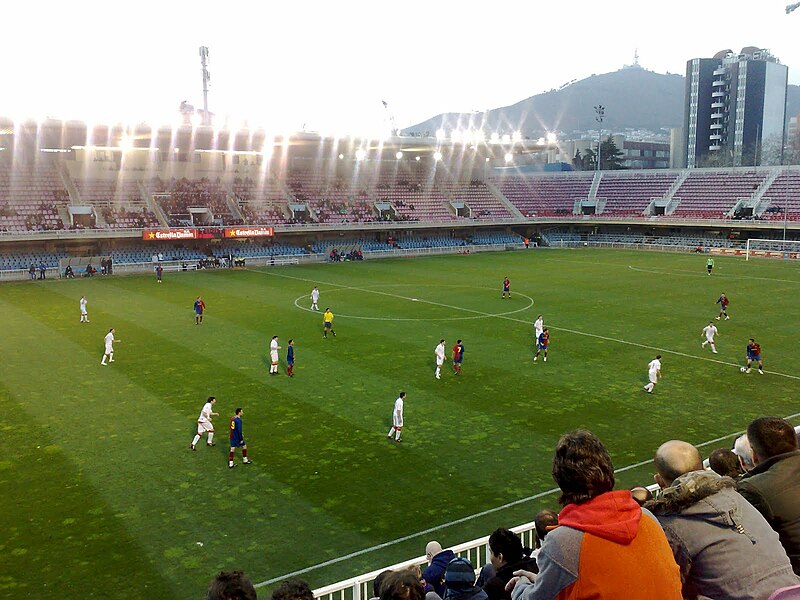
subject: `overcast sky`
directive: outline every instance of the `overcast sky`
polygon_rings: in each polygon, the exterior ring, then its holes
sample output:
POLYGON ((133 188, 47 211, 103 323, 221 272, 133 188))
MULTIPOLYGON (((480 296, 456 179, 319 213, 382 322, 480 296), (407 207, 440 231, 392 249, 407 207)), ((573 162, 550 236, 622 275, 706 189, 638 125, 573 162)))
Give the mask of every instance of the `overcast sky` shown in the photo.
POLYGON ((386 120, 383 99, 402 128, 442 112, 480 110, 507 105, 575 79, 612 71, 632 61, 637 48, 641 66, 657 72, 685 73, 685 60, 750 45, 768 48, 789 68, 789 83, 800 84, 800 9, 786 16, 784 0, 729 0, 725 3, 681 0, 660 3, 642 0, 500 1, 405 0, 401 2, 340 0, 336 2, 170 0, 43 2, 4 2, 0 55, 0 115, 16 117, 54 116, 105 122, 112 120, 173 122, 181 99, 202 107, 199 45, 210 47, 212 77, 209 101, 211 111, 283 132, 305 127, 325 133, 374 131, 386 120))

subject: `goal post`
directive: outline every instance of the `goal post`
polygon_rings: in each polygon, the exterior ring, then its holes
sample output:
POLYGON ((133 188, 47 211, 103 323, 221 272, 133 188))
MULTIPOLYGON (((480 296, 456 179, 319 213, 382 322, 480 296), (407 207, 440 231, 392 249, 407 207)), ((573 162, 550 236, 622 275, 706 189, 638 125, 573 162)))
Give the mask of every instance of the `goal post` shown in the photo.
POLYGON ((748 238, 746 245, 746 249, 745 256, 748 261, 750 257, 769 258, 774 258, 792 260, 796 260, 800 259, 800 241, 796 240, 772 240, 768 239, 748 238))

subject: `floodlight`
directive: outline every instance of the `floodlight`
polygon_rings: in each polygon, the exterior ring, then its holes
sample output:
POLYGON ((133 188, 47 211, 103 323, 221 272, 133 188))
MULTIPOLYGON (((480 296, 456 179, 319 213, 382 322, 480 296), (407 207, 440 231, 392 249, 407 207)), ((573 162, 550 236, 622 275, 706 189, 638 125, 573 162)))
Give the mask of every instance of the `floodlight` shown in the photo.
POLYGON ((339 153, 338 157, 340 160, 344 159, 344 154, 339 153))
POLYGON ((506 153, 504 157, 505 158, 505 162, 512 162, 513 160, 513 154, 509 152, 510 153, 506 153))
POLYGON ((501 139, 502 141, 502 143, 507 144, 511 142, 511 136, 508 134, 504 134, 501 139))
POLYGON ((549 144, 553 144, 557 142, 557 134, 554 132, 548 132, 546 136, 547 141, 549 144))
POLYGON ((515 142, 521 141, 522 137, 522 135, 520 131, 516 131, 513 133, 512 140, 515 142))
POLYGON ((444 139, 446 136, 444 129, 438 129, 435 135, 438 140, 444 139))
POLYGON ((420 158, 420 156, 416 156, 415 159, 416 161, 420 161, 421 156, 420 158))
POLYGON ((486 157, 485 160, 485 162, 488 162, 486 163, 490 162, 490 157, 486 157))
POLYGON ((440 151, 436 151, 433 155, 434 160, 436 161, 440 161, 442 158, 442 154, 440 151))
POLYGON ((395 158, 399 160, 403 158, 403 153, 402 151, 398 151, 395 156, 397 157, 395 158))
POLYGON ((366 150, 362 149, 364 148, 360 148, 356 150, 355 154, 355 158, 358 160, 362 160, 366 158, 367 154, 366 150))
POLYGON ((493 132, 492 134, 491 132, 490 141, 493 143, 498 143, 500 139, 500 137, 498 133, 497 132, 493 132))

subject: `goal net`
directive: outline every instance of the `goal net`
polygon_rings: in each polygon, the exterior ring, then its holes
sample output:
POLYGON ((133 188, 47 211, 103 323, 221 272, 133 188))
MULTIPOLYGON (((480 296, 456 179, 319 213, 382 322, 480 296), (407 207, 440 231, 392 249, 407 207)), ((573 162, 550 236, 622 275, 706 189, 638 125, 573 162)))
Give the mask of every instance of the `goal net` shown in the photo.
POLYGON ((794 240, 772 240, 751 238, 747 240, 745 256, 747 261, 750 257, 769 258, 774 258, 792 260, 800 259, 800 241, 794 240))

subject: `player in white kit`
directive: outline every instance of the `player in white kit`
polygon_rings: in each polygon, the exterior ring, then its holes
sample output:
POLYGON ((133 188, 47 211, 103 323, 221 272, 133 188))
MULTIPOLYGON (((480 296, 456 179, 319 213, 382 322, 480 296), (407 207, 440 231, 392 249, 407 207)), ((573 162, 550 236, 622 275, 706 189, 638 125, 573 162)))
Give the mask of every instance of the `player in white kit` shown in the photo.
POLYGON ((391 439, 393 432, 395 435, 395 442, 402 442, 400 438, 403 425, 403 419, 404 399, 407 393, 401 390, 399 397, 396 399, 392 415, 392 426, 387 434, 387 439, 391 439))
POLYGON ((314 310, 319 311, 318 304, 319 296, 320 294, 318 288, 315 286, 312 291, 310 297, 312 301, 311 309, 314 310))
POLYGON ((435 379, 441 379, 441 368, 444 362, 445 358, 445 340, 441 339, 439 344, 435 349, 436 362, 435 379))
POLYGON ((214 446, 213 440, 214 432, 213 424, 211 420, 213 416, 219 416, 213 409, 217 399, 213 396, 209 396, 202 408, 198 420, 197 433, 189 446, 192 451, 196 451, 196 445, 204 432, 208 434, 207 442, 206 446, 214 446))
POLYGON ((718 330, 712 321, 702 330, 702 334, 704 334, 706 339, 701 345, 702 348, 709 344, 713 353, 717 353, 714 341, 714 337, 718 334, 718 330))
POLYGON ((88 301, 85 296, 82 296, 80 300, 80 322, 84 322, 89 323, 87 308, 88 301))
POLYGON ((111 328, 104 338, 105 347, 104 354, 101 361, 101 365, 106 366, 107 364, 106 359, 108 356, 108 362, 114 362, 113 354, 114 352, 113 347, 113 343, 120 340, 115 339, 114 334, 114 328, 111 328))
POLYGON ((535 340, 539 340, 544 328, 543 318, 540 313, 534 323, 535 335, 535 340))
POLYGON ((278 336, 273 336, 270 345, 270 358, 271 362, 270 371, 269 370, 270 375, 274 375, 278 374, 278 368, 279 358, 278 351, 282 348, 278 344, 278 336))
POLYGON ((661 355, 657 355, 648 365, 648 373, 649 383, 643 389, 649 393, 653 393, 653 390, 661 373, 661 355))

